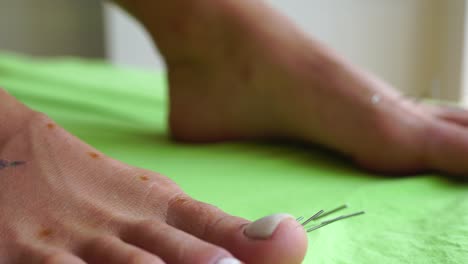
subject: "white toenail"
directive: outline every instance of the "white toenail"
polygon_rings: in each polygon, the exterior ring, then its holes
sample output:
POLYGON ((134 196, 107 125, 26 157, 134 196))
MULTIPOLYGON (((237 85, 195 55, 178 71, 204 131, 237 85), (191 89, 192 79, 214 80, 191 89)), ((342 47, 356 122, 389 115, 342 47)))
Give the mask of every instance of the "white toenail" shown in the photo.
POLYGON ((242 262, 234 258, 224 258, 220 260, 215 264, 242 264, 242 262))
POLYGON ((275 214, 260 219, 248 225, 247 226, 244 232, 246 236, 250 238, 257 239, 266 239, 270 238, 280 223, 285 219, 289 218, 294 219, 294 217, 288 214, 275 214))

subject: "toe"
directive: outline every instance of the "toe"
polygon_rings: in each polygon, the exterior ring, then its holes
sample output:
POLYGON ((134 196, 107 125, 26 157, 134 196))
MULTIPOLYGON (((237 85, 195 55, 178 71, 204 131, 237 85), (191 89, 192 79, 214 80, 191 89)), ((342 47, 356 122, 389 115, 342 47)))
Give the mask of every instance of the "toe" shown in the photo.
POLYGON ((84 261, 76 256, 66 252, 59 252, 51 254, 45 257, 41 263, 44 264, 87 264, 84 261))
POLYGON ((15 245, 17 247, 7 247, 7 255, 2 255, 2 259, 0 259, 0 263, 16 263, 47 264, 62 264, 66 263, 75 264, 86 264, 86 262, 77 256, 61 248, 59 248, 36 241, 23 241, 15 245), (7 257, 7 259, 3 258, 7 257))
POLYGON ((164 262, 158 257, 148 252, 134 246, 130 245, 115 237, 100 237, 87 244, 85 248, 82 251, 83 258, 90 264, 99 264, 103 263, 116 264, 163 264, 164 262))
POLYGON ((431 126, 428 128, 428 132, 426 136, 427 148, 425 152, 427 156, 427 159, 433 169, 435 169, 459 175, 466 175, 468 172, 468 166, 465 158, 468 154, 468 130, 465 128, 451 123, 438 120, 433 122, 431 126))
POLYGON ((162 258, 166 263, 183 264, 198 264, 196 263, 204 264, 208 263, 212 264, 223 263, 236 263, 235 261, 227 262, 224 260, 232 257, 226 250, 197 238, 167 224, 157 220, 152 220, 139 223, 123 231, 121 236, 123 240, 134 245, 142 248, 162 258))
POLYGON ((468 110, 460 107, 454 106, 439 106, 427 105, 429 106, 425 106, 427 110, 428 111, 438 118, 454 124, 456 124, 460 126, 468 127, 468 110))
POLYGON ((246 263, 293 264, 302 262, 307 248, 307 239, 305 231, 302 227, 295 219, 288 215, 283 214, 273 215, 257 221, 251 224, 249 221, 226 214, 214 206, 193 200, 188 197, 180 196, 172 201, 169 208, 167 221, 171 225, 195 236, 203 240, 220 246, 228 250, 235 256, 246 263))

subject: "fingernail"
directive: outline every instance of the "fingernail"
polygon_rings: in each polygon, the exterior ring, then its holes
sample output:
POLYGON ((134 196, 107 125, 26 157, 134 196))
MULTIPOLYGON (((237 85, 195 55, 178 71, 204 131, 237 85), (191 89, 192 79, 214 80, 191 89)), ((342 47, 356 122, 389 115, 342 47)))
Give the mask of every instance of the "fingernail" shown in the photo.
POLYGON ((246 227, 244 232, 247 237, 254 239, 266 239, 270 238, 281 222, 285 219, 290 218, 294 219, 294 217, 288 214, 275 214, 260 219, 250 224, 246 227))
POLYGON ((224 258, 218 261, 216 264, 242 264, 242 262, 234 258, 228 257, 230 258, 224 258))

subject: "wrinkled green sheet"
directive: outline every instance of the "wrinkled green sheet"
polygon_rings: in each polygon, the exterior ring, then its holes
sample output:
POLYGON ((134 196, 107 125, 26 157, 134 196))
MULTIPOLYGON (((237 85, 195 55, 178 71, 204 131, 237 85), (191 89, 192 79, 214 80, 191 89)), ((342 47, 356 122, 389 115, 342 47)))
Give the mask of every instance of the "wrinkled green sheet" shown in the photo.
POLYGON ((167 110, 165 73, 116 68, 103 62, 83 61, 74 59, 34 60, 4 54, 0 56, 0 85, 31 107, 46 113, 71 132, 110 156, 131 164, 160 172, 172 178, 194 197, 213 204, 232 214, 238 215, 252 220, 275 212, 288 212, 297 216, 302 215, 308 216, 321 209, 329 209, 346 202, 351 208, 344 212, 365 210, 368 214, 353 219, 333 224, 310 234, 310 247, 305 263, 468 263, 468 185, 447 180, 440 175, 424 175, 402 178, 388 177, 366 173, 355 168, 348 162, 329 153, 309 147, 257 142, 193 145, 175 143, 169 140, 165 121, 167 110))

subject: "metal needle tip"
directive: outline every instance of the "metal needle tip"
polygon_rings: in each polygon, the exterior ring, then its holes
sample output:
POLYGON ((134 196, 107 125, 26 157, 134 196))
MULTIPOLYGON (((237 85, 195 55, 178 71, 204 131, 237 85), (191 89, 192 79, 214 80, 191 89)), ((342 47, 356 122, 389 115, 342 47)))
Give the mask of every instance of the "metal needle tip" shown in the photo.
POLYGON ((330 220, 325 221, 318 225, 310 228, 305 231, 310 232, 311 232, 325 226, 338 221, 349 218, 361 215, 366 213, 363 211, 359 212, 357 212, 352 214, 346 215, 341 216, 330 220))
POLYGON ((317 216, 316 220, 327 216, 337 212, 345 209, 349 207, 345 204, 345 205, 340 206, 336 208, 326 212, 322 214, 318 217, 317 216))

